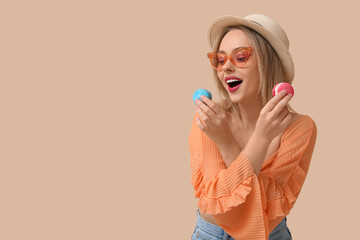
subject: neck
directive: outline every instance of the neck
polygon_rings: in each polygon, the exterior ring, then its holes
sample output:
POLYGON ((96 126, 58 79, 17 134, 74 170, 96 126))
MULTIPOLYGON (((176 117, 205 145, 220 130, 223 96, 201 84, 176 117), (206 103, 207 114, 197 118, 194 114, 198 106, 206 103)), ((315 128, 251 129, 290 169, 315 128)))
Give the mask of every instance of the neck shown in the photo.
POLYGON ((239 110, 240 115, 239 116, 239 124, 241 128, 247 131, 251 131, 251 132, 255 129, 256 123, 260 113, 261 109, 263 108, 261 98, 257 97, 259 98, 256 99, 252 102, 241 102, 237 103, 239 110))

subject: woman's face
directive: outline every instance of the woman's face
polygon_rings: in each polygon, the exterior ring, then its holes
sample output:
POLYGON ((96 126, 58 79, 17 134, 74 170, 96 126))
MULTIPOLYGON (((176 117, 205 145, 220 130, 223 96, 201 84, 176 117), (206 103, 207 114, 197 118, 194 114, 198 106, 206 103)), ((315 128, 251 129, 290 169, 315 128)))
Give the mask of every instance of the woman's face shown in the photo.
MULTIPOLYGON (((236 67, 228 60, 223 67, 221 71, 218 71, 218 76, 221 82, 227 91, 233 103, 255 103, 257 100, 258 90, 260 82, 257 62, 254 51, 249 58, 244 66, 240 68, 236 67), (232 78, 235 78, 242 81, 238 88, 235 87, 231 88, 227 82, 225 82, 232 78)), ((230 31, 225 35, 220 44, 219 51, 224 53, 228 56, 236 49, 240 47, 250 47, 250 45, 247 37, 242 30, 235 29, 230 31)))

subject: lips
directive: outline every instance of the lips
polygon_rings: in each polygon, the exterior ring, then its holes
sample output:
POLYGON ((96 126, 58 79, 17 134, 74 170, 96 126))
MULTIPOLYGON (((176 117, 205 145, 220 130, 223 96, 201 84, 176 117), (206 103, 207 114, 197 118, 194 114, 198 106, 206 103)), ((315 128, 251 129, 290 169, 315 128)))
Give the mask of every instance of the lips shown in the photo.
POLYGON ((229 76, 225 78, 225 82, 228 84, 228 88, 229 92, 234 92, 240 88, 242 82, 243 82, 240 78, 233 76, 229 76))

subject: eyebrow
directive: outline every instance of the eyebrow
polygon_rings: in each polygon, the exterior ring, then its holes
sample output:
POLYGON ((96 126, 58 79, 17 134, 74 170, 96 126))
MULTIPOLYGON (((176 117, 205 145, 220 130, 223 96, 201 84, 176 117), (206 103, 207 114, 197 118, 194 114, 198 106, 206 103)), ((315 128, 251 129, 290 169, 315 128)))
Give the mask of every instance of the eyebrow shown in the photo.
MULTIPOLYGON (((244 48, 246 47, 238 47, 232 50, 232 52, 233 52, 239 49, 244 48)), ((223 50, 217 52, 222 53, 226 54, 225 51, 221 51, 223 50)))

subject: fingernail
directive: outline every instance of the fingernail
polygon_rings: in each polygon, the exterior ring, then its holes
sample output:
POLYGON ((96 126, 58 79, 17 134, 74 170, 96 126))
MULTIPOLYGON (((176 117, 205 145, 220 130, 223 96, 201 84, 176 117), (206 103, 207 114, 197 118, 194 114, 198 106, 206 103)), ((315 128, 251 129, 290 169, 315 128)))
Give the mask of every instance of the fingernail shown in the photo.
POLYGON ((201 99, 204 99, 204 96, 201 96, 201 99))

